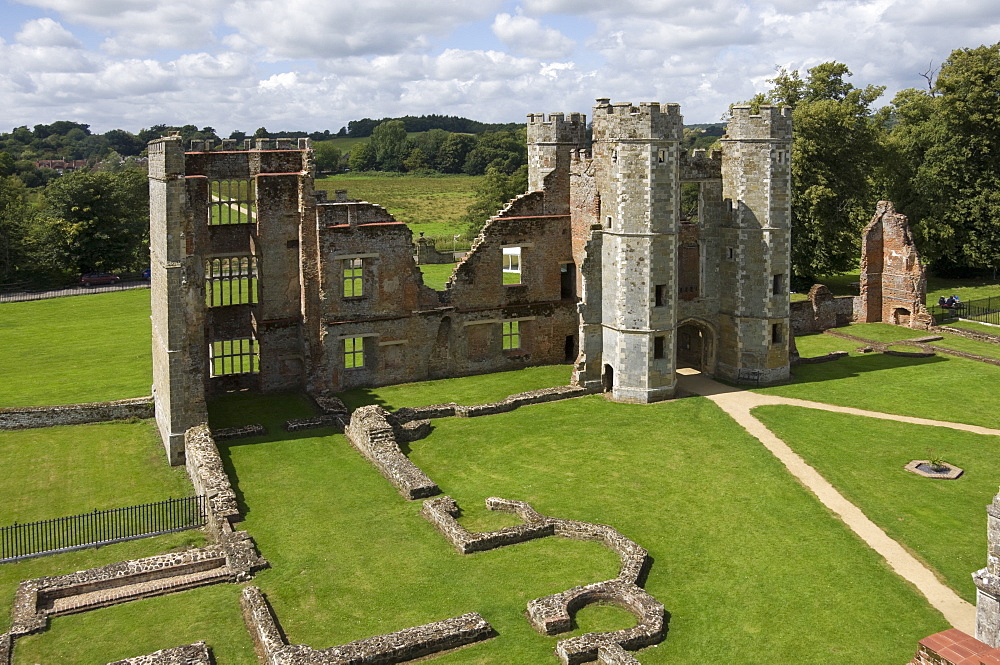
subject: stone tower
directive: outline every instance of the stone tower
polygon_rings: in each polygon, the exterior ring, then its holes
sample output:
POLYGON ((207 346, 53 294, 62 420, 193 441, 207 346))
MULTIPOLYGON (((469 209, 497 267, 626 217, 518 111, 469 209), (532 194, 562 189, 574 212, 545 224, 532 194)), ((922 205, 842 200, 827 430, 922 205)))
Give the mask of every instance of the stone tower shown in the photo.
POLYGON ((571 113, 567 119, 563 113, 552 113, 546 119, 545 114, 528 114, 527 119, 527 140, 529 175, 528 192, 545 191, 545 212, 552 214, 569 214, 569 179, 571 157, 586 144, 586 120, 584 114, 571 113))
POLYGON ((1000 647, 1000 494, 997 494, 987 508, 987 531, 988 541, 987 566, 972 575, 977 589, 977 603, 976 639, 995 647, 1000 647))
POLYGON ((676 262, 679 215, 679 146, 684 126, 678 105, 610 103, 608 99, 598 99, 593 118, 593 163, 600 204, 602 285, 601 316, 602 377, 614 400, 644 404, 672 397, 675 389, 676 262))
POLYGON ((206 350, 203 333, 205 313, 203 289, 189 288, 203 278, 198 254, 194 252, 196 231, 192 215, 188 214, 184 148, 180 137, 169 137, 150 142, 148 150, 148 165, 150 200, 150 274, 152 309, 152 347, 153 393, 157 426, 171 464, 183 463, 184 434, 187 429, 207 420, 204 380, 206 350))
POLYGON ((721 282, 719 324, 721 337, 732 341, 719 346, 717 375, 732 382, 768 384, 788 380, 789 299, 788 286, 790 267, 791 176, 790 161, 792 130, 790 108, 762 106, 756 115, 749 106, 736 106, 732 110, 723 144, 722 164, 723 196, 728 214, 721 230, 721 239, 725 254, 719 264, 721 282))

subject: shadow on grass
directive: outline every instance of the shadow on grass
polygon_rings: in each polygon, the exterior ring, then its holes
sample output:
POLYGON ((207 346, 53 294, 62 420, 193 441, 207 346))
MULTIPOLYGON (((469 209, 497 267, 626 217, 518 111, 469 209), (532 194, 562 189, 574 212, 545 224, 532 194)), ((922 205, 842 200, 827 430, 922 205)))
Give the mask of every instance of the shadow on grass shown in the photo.
POLYGON ((939 363, 947 363, 949 359, 938 357, 916 358, 910 357, 890 356, 879 353, 873 353, 860 356, 847 356, 835 361, 817 364, 795 366, 792 371, 793 377, 793 384, 810 383, 856 377, 869 372, 898 369, 918 365, 927 365, 939 363))
POLYGON ((338 394, 337 396, 341 399, 347 408, 352 411, 362 406, 373 405, 378 405, 390 411, 394 410, 399 407, 387 402, 379 396, 378 389, 374 388, 356 388, 338 394))

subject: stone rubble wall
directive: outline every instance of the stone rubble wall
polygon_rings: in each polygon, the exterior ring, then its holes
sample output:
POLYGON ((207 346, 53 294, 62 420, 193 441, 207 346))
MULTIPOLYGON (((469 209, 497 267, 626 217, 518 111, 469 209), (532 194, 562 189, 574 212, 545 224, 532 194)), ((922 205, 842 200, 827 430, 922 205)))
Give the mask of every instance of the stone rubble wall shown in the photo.
POLYGON ((523 520, 523 524, 488 532, 471 533, 456 521, 461 512, 456 502, 449 496, 425 500, 421 512, 461 554, 497 548, 551 535, 580 540, 599 541, 620 555, 621 566, 618 578, 584 586, 530 601, 527 607, 528 620, 542 634, 553 635, 572 630, 574 614, 584 606, 597 602, 613 604, 627 610, 637 618, 637 625, 628 629, 604 633, 590 633, 558 642, 555 653, 564 665, 595 661, 601 659, 610 664, 636 662, 631 656, 619 654, 622 649, 635 650, 663 641, 666 627, 666 614, 663 605, 639 586, 645 579, 650 563, 647 551, 610 526, 548 517, 540 514, 525 502, 493 497, 486 499, 488 509, 516 514, 523 520))
POLYGON ((31 407, 0 408, 0 430, 15 430, 48 427, 62 425, 71 425, 137 418, 142 419, 149 419, 155 416, 152 396, 129 399, 103 402, 63 405, 31 407))
POLYGON ((227 428, 223 428, 211 431, 211 435, 215 441, 232 440, 267 435, 267 430, 262 424, 251 424, 243 426, 227 428))
POLYGON ((817 284, 810 289, 807 300, 790 303, 790 325, 793 333, 799 335, 847 325, 856 319, 854 313, 858 306, 859 297, 853 296, 843 296, 835 297, 825 285, 817 284))
POLYGON ((948 326, 939 326, 931 328, 932 331, 939 332, 946 332, 977 341, 998 344, 1000 344, 1000 328, 997 328, 998 332, 994 334, 963 328, 948 326))
POLYGON ((213 665, 214 661, 207 646, 203 641, 191 644, 157 651, 150 654, 116 661, 107 665, 213 665))
POLYGON ((420 419, 430 419, 446 417, 475 417, 509 412, 526 405, 543 403, 584 396, 594 391, 576 386, 558 386, 514 394, 498 402, 476 405, 461 405, 454 403, 439 404, 420 407, 402 407, 393 412, 397 420, 402 423, 420 419))
POLYGON ((355 410, 345 431, 345 435, 354 447, 377 468, 382 475, 393 484, 402 495, 409 500, 432 496, 440 492, 439 488, 414 464, 404 455, 399 446, 396 432, 399 425, 385 409, 377 405, 367 405, 355 410))
POLYGON ((308 646, 288 644, 264 595, 258 587, 250 586, 244 589, 241 596, 241 605, 245 622, 252 637, 259 660, 266 665, 384 665, 409 661, 491 638, 496 634, 491 625, 478 613, 471 613, 432 623, 325 649, 315 649, 308 646))
POLYGON ((205 423, 186 430, 185 437, 185 459, 186 469, 196 492, 207 497, 210 512, 215 519, 231 523, 242 520, 234 492, 220 456, 212 433, 205 423))
POLYGON ((597 657, 597 661, 598 665, 640 665, 638 661, 628 652, 618 645, 608 645, 599 647, 597 657))
POLYGON ((285 430, 289 432, 295 432, 322 428, 327 427, 333 427, 342 431, 344 427, 342 419, 339 416, 323 414, 325 415, 314 416, 306 418, 292 419, 285 422, 285 430))

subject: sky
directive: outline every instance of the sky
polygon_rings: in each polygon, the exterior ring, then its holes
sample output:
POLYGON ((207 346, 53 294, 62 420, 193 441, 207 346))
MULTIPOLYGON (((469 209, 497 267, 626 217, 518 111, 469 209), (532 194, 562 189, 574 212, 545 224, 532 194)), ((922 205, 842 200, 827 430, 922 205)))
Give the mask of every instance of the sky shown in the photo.
POLYGON ((935 71, 953 50, 1000 42, 1000 8, 991 0, 365 0, 0 0, 0 131, 63 120, 86 123, 98 134, 117 128, 134 132, 157 124, 211 126, 224 137, 234 130, 336 131, 353 119, 433 114, 462 116, 489 122, 521 122, 531 112, 590 112, 596 98, 609 97, 613 101, 679 103, 686 123, 719 122, 730 105, 765 90, 777 67, 803 70, 832 59, 849 65, 854 86, 885 85, 886 93, 879 103, 888 103, 897 90, 927 86, 920 74, 935 71))

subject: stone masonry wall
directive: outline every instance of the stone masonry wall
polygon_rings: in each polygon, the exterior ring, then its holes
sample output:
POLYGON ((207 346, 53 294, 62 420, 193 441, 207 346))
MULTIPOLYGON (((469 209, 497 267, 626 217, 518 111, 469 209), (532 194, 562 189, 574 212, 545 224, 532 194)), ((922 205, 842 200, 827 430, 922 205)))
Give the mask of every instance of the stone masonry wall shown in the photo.
POLYGON ((53 406, 0 408, 0 430, 14 430, 89 423, 118 420, 125 420, 133 418, 148 419, 154 417, 154 409, 152 396, 131 399, 92 403, 53 406))
POLYGON ((835 297, 825 285, 817 284, 810 289, 808 300, 790 303, 790 325, 794 334, 803 334, 813 332, 818 332, 831 328, 845 326, 853 321, 856 297, 850 296, 843 296, 835 297))

